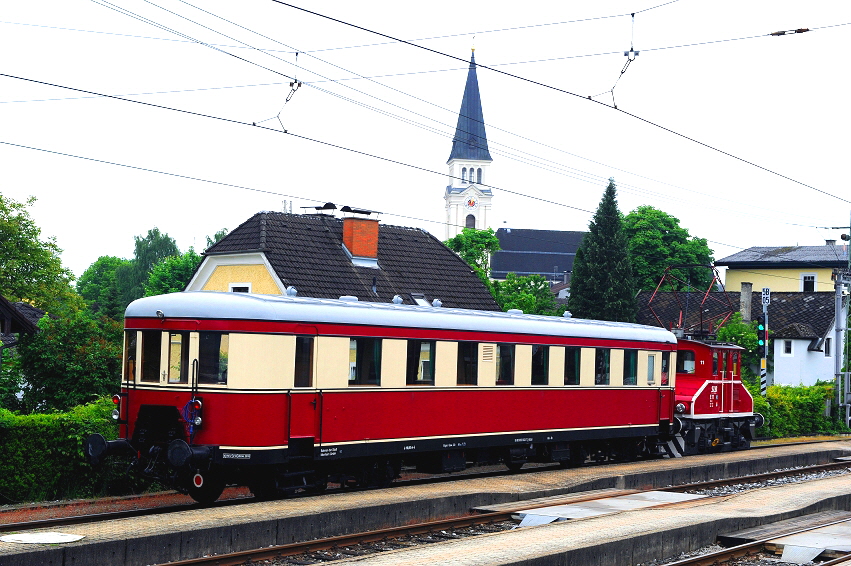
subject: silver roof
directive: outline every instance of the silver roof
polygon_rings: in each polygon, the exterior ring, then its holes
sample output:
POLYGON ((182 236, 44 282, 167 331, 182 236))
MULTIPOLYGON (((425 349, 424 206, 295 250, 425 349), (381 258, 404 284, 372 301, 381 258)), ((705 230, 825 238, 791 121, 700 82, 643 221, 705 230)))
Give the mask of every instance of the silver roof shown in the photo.
POLYGON ((158 310, 167 318, 261 320, 347 324, 458 330, 608 339, 649 341, 676 344, 676 336, 662 328, 636 324, 536 315, 383 303, 344 301, 340 300, 226 292, 197 291, 176 293, 142 298, 130 303, 124 315, 130 318, 155 318, 158 310))

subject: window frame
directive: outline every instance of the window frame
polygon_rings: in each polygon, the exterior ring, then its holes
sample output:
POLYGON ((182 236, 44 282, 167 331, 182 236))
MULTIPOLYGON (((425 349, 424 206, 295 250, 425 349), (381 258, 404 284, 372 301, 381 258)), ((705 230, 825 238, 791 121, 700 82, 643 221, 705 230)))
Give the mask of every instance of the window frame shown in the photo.
POLYGON ((478 383, 478 378, 480 347, 480 342, 464 341, 458 341, 457 356, 457 373, 456 384, 459 386, 476 386, 478 383), (468 363, 464 350, 471 350, 469 359, 468 363))
POLYGON ((496 386, 513 386, 515 382, 516 348, 516 344, 497 343, 495 355, 496 368, 496 386))
POLYGON ((566 346, 564 349, 565 353, 563 386, 579 386, 581 382, 581 372, 582 348, 578 346, 566 346), (575 370, 575 382, 572 383, 568 381, 571 376, 569 374, 570 362, 573 361, 573 367, 575 370), (571 360, 571 353, 575 354, 575 360, 571 360))
POLYGON ((348 381, 348 386, 381 386, 382 338, 359 336, 361 337, 350 337, 350 371, 348 381), (351 356, 352 344, 354 344, 355 358, 354 362, 351 362, 351 356), (371 360, 372 363, 367 364, 364 362, 371 360))
POLYGON ((168 361, 166 381, 168 385, 185 385, 189 384, 190 376, 190 368, 189 355, 191 331, 184 331, 176 330, 168 332, 168 361), (173 338, 178 335, 180 339, 178 366, 174 365, 174 356, 175 350, 173 338), (173 379, 173 369, 177 367, 177 379, 173 379))
POLYGON ((142 383, 160 383, 162 379, 162 371, 161 367, 162 357, 162 345, 164 332, 160 330, 141 330, 142 346, 142 354, 141 367, 139 373, 139 381, 142 383), (156 356, 150 356, 152 350, 148 349, 148 345, 155 345, 156 356), (155 368, 154 372, 150 373, 151 367, 155 368), (152 379, 146 379, 146 377, 152 377, 152 379))
POLYGON ((316 336, 312 334, 306 335, 296 335, 295 338, 293 385, 294 388, 313 388, 315 359, 316 347, 317 341, 315 340, 316 336), (307 361, 303 359, 303 353, 306 348, 300 346, 300 342, 302 345, 309 340, 309 353, 307 361), (306 368, 308 373, 306 383, 304 385, 304 373, 300 372, 300 368, 306 368))
POLYGON ((406 352, 406 385, 411 386, 435 386, 436 351, 437 340, 429 340, 411 339, 407 341, 406 352), (419 379, 423 374, 423 362, 427 362, 430 369, 430 379, 419 379), (424 345, 429 345, 429 356, 427 360, 423 360, 422 355, 424 345))
POLYGON ((594 381, 594 386, 607 386, 611 384, 611 348, 595 348, 594 381))
POLYGON ((550 345, 545 345, 537 344, 532 346, 531 369, 531 385, 536 386, 545 385, 549 385, 549 373, 550 345))
POLYGON ((230 332, 198 331, 198 384, 211 385, 227 386, 228 358, 224 359, 224 368, 222 371, 222 342, 224 338, 228 338, 225 347, 225 356, 229 354, 230 332), (215 355, 216 362, 215 367, 216 380, 210 380, 205 376, 213 374, 204 371, 208 366, 206 362, 207 358, 210 353, 206 351, 207 345, 205 338, 218 335, 219 339, 215 350, 219 350, 215 355))
POLYGON ((626 349, 622 352, 624 353, 623 366, 623 385, 628 386, 638 386, 638 350, 630 349, 626 349), (632 375, 627 374, 631 365, 632 375))
POLYGON ((801 273, 800 286, 801 292, 816 292, 818 283, 817 273, 813 272, 807 273, 801 273), (813 287, 811 291, 807 291, 806 288, 808 282, 811 282, 813 287))

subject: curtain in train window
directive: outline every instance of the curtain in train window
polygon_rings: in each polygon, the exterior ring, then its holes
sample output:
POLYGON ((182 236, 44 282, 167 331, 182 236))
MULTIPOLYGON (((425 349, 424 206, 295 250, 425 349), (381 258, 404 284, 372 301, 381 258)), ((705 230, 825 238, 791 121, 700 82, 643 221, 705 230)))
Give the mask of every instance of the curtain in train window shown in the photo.
POLYGON ((496 370, 497 385, 514 385, 515 344, 498 344, 496 360, 497 365, 496 370))
POLYGON ((312 387, 313 367, 314 336, 296 336, 295 357, 294 387, 312 387))
POLYGON ((412 340, 408 340, 407 347, 406 385, 434 385, 435 352, 436 346, 436 341, 412 340))
POLYGON ((581 349, 578 347, 565 347, 564 385, 579 385, 580 381, 580 369, 581 349))
POLYGON ((217 332, 199 332, 199 365, 198 382, 205 384, 227 384, 229 344, 229 334, 217 332))
POLYGON ((549 354, 549 346, 543 345, 532 345, 532 366, 531 385, 548 385, 549 354))
POLYGON ((623 385, 637 385, 637 373, 638 350, 625 350, 624 353, 623 380, 623 385))
POLYGON ((160 378, 160 370, 162 339, 163 334, 160 330, 145 330, 141 332, 142 336, 141 380, 145 382, 159 382, 160 378))
POLYGON ((478 361, 478 350, 479 343, 475 342, 458 342, 457 385, 477 385, 478 361))
POLYGON ((172 332, 169 336, 169 358, 168 383, 188 383, 189 359, 189 332, 172 332))
POLYGON ((378 338, 350 338, 350 366, 349 385, 380 385, 381 349, 382 340, 378 338))
POLYGON ((610 349, 604 348, 597 348, 595 355, 595 385, 609 385, 610 381, 610 349))

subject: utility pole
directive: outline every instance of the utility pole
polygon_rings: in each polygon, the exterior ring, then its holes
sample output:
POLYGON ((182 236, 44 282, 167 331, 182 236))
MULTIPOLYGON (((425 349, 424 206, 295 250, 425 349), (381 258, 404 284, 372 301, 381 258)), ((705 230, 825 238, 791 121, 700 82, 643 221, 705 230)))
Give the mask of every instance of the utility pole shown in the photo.
MULTIPOLYGON (((851 421, 851 413, 848 409, 851 404, 851 392, 849 392, 849 371, 842 372, 843 356, 848 347, 846 336, 848 317, 847 302, 843 300, 843 289, 847 284, 851 290, 851 249, 846 245, 847 264, 846 268, 835 269, 833 273, 835 293, 835 322, 834 357, 836 396, 838 408, 837 413, 844 407, 845 411, 844 421, 847 427, 851 421), (844 392, 844 400, 841 393, 844 392)), ((842 240, 851 242, 851 232, 840 236, 842 240)), ((846 360, 846 370, 850 362, 846 360)), ((851 231, 851 221, 848 227, 851 231)))
POLYGON ((758 320, 757 330, 758 352, 760 355, 760 392, 763 397, 766 395, 767 387, 767 360, 769 348, 768 333, 768 307, 770 303, 770 288, 762 288, 762 307, 763 311, 762 315, 758 320))

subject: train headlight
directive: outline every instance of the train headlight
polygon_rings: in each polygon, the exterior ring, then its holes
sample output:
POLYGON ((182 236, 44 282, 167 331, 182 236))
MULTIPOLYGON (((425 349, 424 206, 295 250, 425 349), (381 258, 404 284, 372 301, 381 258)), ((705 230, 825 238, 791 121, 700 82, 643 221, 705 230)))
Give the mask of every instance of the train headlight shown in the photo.
POLYGON ((119 420, 120 416, 120 412, 118 409, 114 409, 112 412, 111 417, 112 415, 113 420, 119 420))
POLYGON ((684 413, 686 409, 686 407, 684 403, 680 402, 675 405, 675 411, 678 413, 684 413))
POLYGON ((112 396, 112 401, 115 405, 119 405, 121 401, 121 395, 117 394, 116 394, 112 396))
POLYGON ((200 416, 196 416, 194 419, 193 424, 196 426, 200 426, 202 422, 202 420, 200 416))

